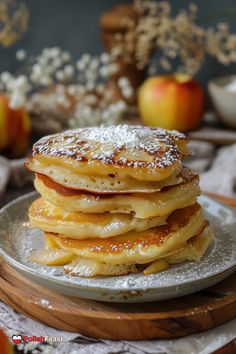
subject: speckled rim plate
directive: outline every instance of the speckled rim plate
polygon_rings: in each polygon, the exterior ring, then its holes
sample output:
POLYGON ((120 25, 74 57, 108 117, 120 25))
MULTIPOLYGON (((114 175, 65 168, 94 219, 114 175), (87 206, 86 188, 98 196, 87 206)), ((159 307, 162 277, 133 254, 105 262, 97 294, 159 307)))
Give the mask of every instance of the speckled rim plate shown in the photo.
POLYGON ((29 229, 24 225, 28 220, 27 211, 31 202, 37 197, 37 193, 33 192, 17 199, 2 208, 0 212, 0 253, 5 261, 27 277, 47 287, 68 295, 108 302, 145 302, 173 298, 189 294, 213 285, 224 279, 236 270, 236 215, 233 210, 205 196, 198 198, 215 234, 215 241, 203 258, 201 262, 188 262, 174 266, 160 273, 145 276, 141 273, 123 276, 90 278, 72 277, 63 273, 63 267, 49 267, 37 265, 28 261, 28 257, 31 251, 42 247, 43 239, 42 233, 36 229, 29 229))

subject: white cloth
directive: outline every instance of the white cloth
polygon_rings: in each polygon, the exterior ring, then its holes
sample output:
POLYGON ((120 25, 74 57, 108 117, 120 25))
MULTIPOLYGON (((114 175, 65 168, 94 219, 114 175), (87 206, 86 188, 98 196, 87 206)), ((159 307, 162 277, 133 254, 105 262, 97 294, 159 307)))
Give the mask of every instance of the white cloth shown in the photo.
POLYGON ((33 174, 31 173, 24 167, 24 163, 26 162, 26 158, 17 159, 13 160, 9 160, 2 156, 0 156, 0 198, 4 193, 8 185, 19 188, 23 187, 24 185, 33 180, 33 174))
POLYGON ((9 161, 5 158, 1 156, 0 157, 0 198, 2 197, 4 192, 5 192, 6 186, 8 182, 10 174, 10 165, 9 161))
POLYGON ((203 191, 213 192, 216 193, 231 197, 236 197, 236 144, 232 144, 234 145, 224 147, 218 150, 217 154, 215 158, 212 163, 211 168, 205 172, 201 174, 201 181, 200 185, 203 191))

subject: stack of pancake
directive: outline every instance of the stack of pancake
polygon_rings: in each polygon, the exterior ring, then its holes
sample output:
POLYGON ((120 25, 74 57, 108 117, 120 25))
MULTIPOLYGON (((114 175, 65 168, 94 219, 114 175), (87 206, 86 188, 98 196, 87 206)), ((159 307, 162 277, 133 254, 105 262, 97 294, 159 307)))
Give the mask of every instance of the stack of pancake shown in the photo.
POLYGON ((120 275, 142 271, 146 274, 154 273, 165 269, 171 264, 192 260, 199 261, 208 247, 212 239, 211 231, 203 215, 201 206, 196 202, 200 192, 198 175, 182 165, 182 160, 188 152, 186 135, 178 132, 140 126, 121 125, 117 126, 84 128, 44 137, 34 145, 32 157, 26 166, 35 173, 35 188, 42 195, 31 204, 29 211, 30 226, 40 228, 45 234, 45 245, 43 249, 32 253, 31 261, 49 265, 64 265, 65 272, 75 275, 85 276, 106 275, 120 275))

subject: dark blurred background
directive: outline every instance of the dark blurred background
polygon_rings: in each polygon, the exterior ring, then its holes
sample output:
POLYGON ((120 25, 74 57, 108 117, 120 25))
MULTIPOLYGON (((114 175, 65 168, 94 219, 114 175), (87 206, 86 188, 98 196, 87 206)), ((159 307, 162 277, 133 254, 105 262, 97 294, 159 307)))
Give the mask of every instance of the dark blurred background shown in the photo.
MULTIPOLYGON (((37 55, 44 47, 58 46, 65 50, 68 50, 76 58, 85 53, 96 54, 102 52, 102 46, 100 37, 99 18, 102 13, 120 2, 127 3, 132 2, 127 0, 120 1, 116 0, 72 0, 68 1, 62 0, 25 0, 26 3, 30 10, 30 24, 29 29, 22 39, 12 47, 8 49, 0 47, 0 71, 6 70, 15 71, 17 63, 15 57, 16 50, 21 48, 26 49, 29 55, 37 55)), ((199 9, 199 23, 209 27, 217 22, 226 21, 230 24, 231 32, 236 32, 236 0, 201 0, 196 2, 199 9)), ((231 73, 236 73, 236 64, 225 67, 217 63, 216 59, 208 58, 197 77, 204 85, 210 78, 231 73)), ((187 6, 190 2, 185 0, 172 0, 171 4, 175 12, 182 8, 187 6)))

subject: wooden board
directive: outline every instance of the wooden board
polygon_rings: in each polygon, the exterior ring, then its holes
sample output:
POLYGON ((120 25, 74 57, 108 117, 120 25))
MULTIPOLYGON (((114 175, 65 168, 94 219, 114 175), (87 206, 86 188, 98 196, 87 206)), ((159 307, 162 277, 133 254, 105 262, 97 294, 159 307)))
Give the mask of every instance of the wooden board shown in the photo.
POLYGON ((220 195, 210 192, 205 192, 204 194, 224 204, 231 207, 232 208, 236 208, 236 198, 231 198, 224 196, 220 195))
POLYGON ((28 280, 14 270, 4 262, 1 266, 0 293, 0 299, 16 310, 55 328, 82 333, 89 336, 112 339, 128 339, 132 340, 162 338, 170 338, 184 336, 209 329, 236 317, 236 278, 235 274, 219 284, 206 290, 190 295, 172 300, 141 304, 123 304, 105 303, 64 296, 41 286, 28 280))
MULTIPOLYGON (((81 333, 89 336, 110 339, 138 340, 179 337, 196 333, 213 328, 236 317, 236 273, 217 285, 194 294, 174 299, 142 304, 124 304, 106 303, 65 296, 43 287, 27 279, 3 261, 0 266, 0 299, 17 311, 58 329, 81 333)), ((236 200, 224 198, 224 202, 236 207, 236 200)), ((219 196, 215 196, 219 200, 223 199, 219 196)))

